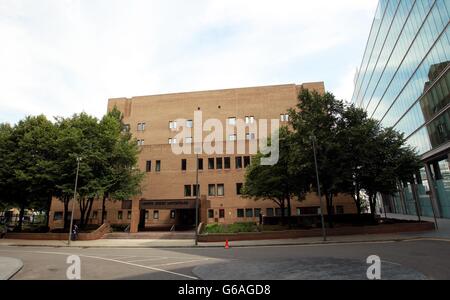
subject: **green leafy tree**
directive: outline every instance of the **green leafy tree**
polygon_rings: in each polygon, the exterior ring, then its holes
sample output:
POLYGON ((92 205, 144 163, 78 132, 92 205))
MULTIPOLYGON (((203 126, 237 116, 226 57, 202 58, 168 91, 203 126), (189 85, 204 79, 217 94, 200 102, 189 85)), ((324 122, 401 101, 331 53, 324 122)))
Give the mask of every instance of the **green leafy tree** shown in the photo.
POLYGON ((260 153, 254 157, 251 164, 246 171, 245 183, 243 189, 243 196, 257 200, 270 200, 280 207, 282 215, 282 221, 285 225, 285 210, 287 209, 289 218, 291 215, 291 203, 293 199, 303 200, 306 189, 303 174, 297 172, 297 168, 291 168, 292 162, 292 158, 290 154, 291 145, 293 136, 287 128, 281 128, 279 138, 279 160, 277 164, 273 165, 261 165, 261 159, 265 156, 260 153))
POLYGON ((343 102, 335 99, 334 95, 330 93, 320 94, 315 91, 311 92, 306 89, 302 89, 299 95, 299 102, 296 110, 290 110, 291 124, 294 136, 291 150, 293 157, 293 163, 298 169, 297 173, 305 174, 307 182, 308 182, 317 189, 317 183, 315 175, 314 154, 312 146, 312 138, 316 138, 317 157, 320 179, 321 189, 326 199, 328 215, 329 225, 333 226, 332 218, 334 209, 333 201, 335 196, 343 191, 343 187, 345 172, 347 164, 344 148, 342 146, 343 142, 338 134, 338 123, 344 111, 344 106, 343 102))
POLYGON ((10 164, 8 177, 4 181, 9 191, 7 195, 20 210, 19 221, 17 229, 21 231, 25 209, 35 207, 48 210, 50 206, 52 196, 54 191, 57 167, 54 163, 55 151, 56 132, 55 127, 44 115, 34 117, 28 117, 18 123, 12 130, 6 156, 10 164))

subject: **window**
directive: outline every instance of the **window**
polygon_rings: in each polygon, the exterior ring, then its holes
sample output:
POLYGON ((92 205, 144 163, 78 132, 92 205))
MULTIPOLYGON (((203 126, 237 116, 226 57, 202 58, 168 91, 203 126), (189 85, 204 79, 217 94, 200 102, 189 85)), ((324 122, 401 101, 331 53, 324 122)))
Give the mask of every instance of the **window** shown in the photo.
POLYGON ((218 184, 217 187, 217 196, 224 196, 224 184, 218 184))
POLYGON ((344 214, 344 206, 336 206, 336 214, 344 214))
POLYGON ((159 160, 157 160, 156 163, 155 171, 158 172, 162 171, 161 170, 161 161, 159 160))
POLYGON ((138 123, 137 130, 138 132, 142 132, 146 130, 145 129, 146 123, 138 123))
POLYGON ((223 169, 223 159, 221 158, 216 158, 216 169, 223 169))
POLYGON ((245 120, 246 124, 253 124, 255 120, 254 116, 248 116, 244 118, 246 119, 245 120))
POLYGON ((246 209, 246 217, 249 218, 253 218, 253 209, 249 208, 251 209, 246 209))
POLYGON ((214 210, 210 209, 209 211, 208 209, 208 217, 209 219, 213 219, 214 217, 214 210))
POLYGON ((103 211, 102 214, 103 214, 103 218, 106 219, 107 219, 107 211, 103 211))
POLYGON ((132 216, 132 212, 130 211, 128 211, 127 214, 127 219, 130 220, 131 220, 132 216))
POLYGON ((159 211, 157 210, 156 209, 153 213, 153 219, 158 220, 159 218, 159 211))
POLYGON ((220 209, 219 212, 219 217, 220 219, 224 219, 225 217, 225 210, 224 209, 220 209))
POLYGON ((196 197, 197 197, 197 191, 199 191, 199 197, 200 195, 200 185, 197 186, 197 189, 195 189, 195 185, 193 185, 193 196, 196 197))
POLYGON ((208 184, 208 195, 211 196, 216 196, 216 188, 214 184, 210 184, 209 186, 208 184))
POLYGON ((144 146, 145 142, 146 141, 142 139, 138 139, 140 140, 137 140, 137 145, 140 146, 144 146))
POLYGON ((244 209, 237 209, 237 217, 240 218, 244 218, 244 209))
POLYGON ((175 138, 169 138, 168 141, 169 144, 172 145, 176 145, 177 143, 177 139, 175 138))
POLYGON ((254 211, 254 216, 259 218, 260 214, 261 216, 262 210, 259 208, 255 208, 254 211))
POLYGON ((147 174, 149 172, 151 172, 152 166, 152 161, 147 161, 146 164, 146 170, 147 174))
POLYGON ((193 128, 193 121, 191 120, 187 120, 186 123, 186 127, 189 128, 193 128))
POLYGON ((124 124, 122 130, 122 132, 130 132, 130 125, 128 124, 124 124))
POLYGON ((186 159, 182 159, 181 163, 181 167, 182 171, 186 171, 187 169, 187 161, 186 159))
POLYGON ((184 188, 184 196, 187 197, 191 197, 192 195, 192 186, 190 185, 185 185, 184 188))
POLYGON ((253 133, 247 133, 246 136, 246 140, 250 141, 251 140, 255 140, 255 134, 253 133))
POLYGON ((242 169, 243 164, 242 163, 242 157, 236 157, 235 160, 236 165, 236 169, 242 169))
POLYGON ((118 215, 117 218, 118 220, 122 220, 123 218, 123 212, 122 211, 118 211, 118 215))
POLYGON ((272 208, 267 208, 267 216, 269 217, 273 217, 274 215, 274 209, 272 208))
POLYGON ((54 215, 53 220, 55 221, 59 221, 63 219, 63 212, 55 212, 54 215))
POLYGON ((229 135, 229 141, 236 141, 237 139, 237 135, 235 134, 231 134, 233 135, 229 135))
POLYGON ((244 168, 246 168, 250 165, 251 161, 250 157, 249 156, 245 156, 244 159, 244 168))
POLYGON ((92 219, 96 220, 98 217, 98 211, 94 211, 92 217, 92 219))
POLYGON ((281 120, 281 122, 289 122, 289 114, 282 114, 280 118, 281 120))
POLYGON ((228 118, 228 124, 232 126, 235 126, 236 124, 236 118, 234 117, 230 118, 228 118))
POLYGON ((171 210, 170 217, 172 219, 176 219, 176 210, 171 210))
POLYGON ((224 160, 224 168, 226 169, 230 169, 231 167, 231 161, 230 157, 225 157, 224 160))
POLYGON ((199 158, 198 161, 198 168, 199 170, 203 170, 204 166, 203 168, 203 159, 199 158))
POLYGON ((147 210, 145 210, 145 220, 148 220, 149 218, 149 211, 147 210))
POLYGON ((242 183, 236 183, 236 191, 237 195, 242 195, 242 191, 243 185, 242 183))
POLYGON ((192 137, 189 137, 185 138, 185 143, 188 144, 192 144, 193 140, 193 138, 192 137))
POLYGON ((176 130, 177 128, 177 122, 175 121, 170 121, 169 124, 169 129, 176 130))
POLYGON ((211 171, 212 170, 215 168, 215 162, 214 158, 209 158, 208 161, 208 167, 211 171))

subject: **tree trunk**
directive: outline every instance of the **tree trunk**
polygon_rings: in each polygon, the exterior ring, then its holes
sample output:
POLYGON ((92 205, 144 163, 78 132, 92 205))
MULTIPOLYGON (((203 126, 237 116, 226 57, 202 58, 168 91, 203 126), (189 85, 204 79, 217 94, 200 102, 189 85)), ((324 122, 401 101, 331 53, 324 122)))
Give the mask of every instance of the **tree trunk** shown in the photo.
POLYGON ((375 218, 376 212, 376 193, 374 196, 373 193, 370 193, 368 194, 369 198, 369 202, 371 213, 371 217, 373 222, 377 221, 376 220, 375 218))
POLYGON ((69 202, 69 197, 65 197, 63 198, 64 208, 64 229, 67 230, 68 230, 70 225, 69 222, 69 208, 68 210, 69 202))
POLYGON ((327 208, 328 220, 329 227, 332 228, 334 227, 333 217, 334 213, 333 206, 333 194, 328 192, 324 195, 326 195, 327 208))
POLYGON ((46 226, 47 230, 49 227, 50 217, 50 213, 52 201, 52 198, 54 197, 50 196, 49 195, 49 199, 47 204, 46 213, 46 226))
POLYGON ((356 192, 356 200, 357 212, 359 216, 362 214, 361 201, 360 191, 358 189, 356 192))
POLYGON ((105 204, 107 196, 106 193, 103 197, 102 202, 102 207, 101 220, 101 224, 104 224, 105 222, 105 213, 104 215, 105 209, 105 204))
POLYGON ((288 225, 290 230, 292 225, 291 222, 292 217, 291 219, 292 214, 291 207, 291 198, 289 197, 287 197, 287 201, 288 211, 288 225))
POLYGON ((89 225, 89 220, 91 213, 94 200, 94 198, 92 198, 87 201, 89 201, 88 204, 88 208, 87 213, 85 218, 86 222, 86 225, 89 225))
POLYGON ((285 200, 282 200, 280 207, 281 209, 281 221, 282 225, 286 225, 285 210, 285 200))
POLYGON ((17 227, 17 229, 20 233, 22 230, 23 226, 23 222, 25 211, 25 202, 22 202, 21 204, 19 216, 19 221, 17 227))

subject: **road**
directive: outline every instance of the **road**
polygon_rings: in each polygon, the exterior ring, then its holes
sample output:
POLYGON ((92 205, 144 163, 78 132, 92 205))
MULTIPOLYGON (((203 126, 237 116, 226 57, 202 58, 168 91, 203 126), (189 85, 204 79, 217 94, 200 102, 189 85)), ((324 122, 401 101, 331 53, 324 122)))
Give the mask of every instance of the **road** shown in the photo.
POLYGON ((376 255, 382 259, 382 279, 450 279, 450 241, 433 239, 411 241, 358 243, 318 245, 254 247, 225 249, 219 248, 143 249, 67 248, 17 247, 0 246, 0 256, 17 258, 23 261, 24 268, 11 279, 16 280, 38 280, 43 279, 56 280, 67 279, 66 274, 68 266, 67 258, 72 255, 80 256, 81 263, 81 279, 86 280, 109 279, 140 280, 174 280, 219 279, 242 280, 315 279, 367 279, 366 273, 369 266, 366 261, 369 256, 376 255))

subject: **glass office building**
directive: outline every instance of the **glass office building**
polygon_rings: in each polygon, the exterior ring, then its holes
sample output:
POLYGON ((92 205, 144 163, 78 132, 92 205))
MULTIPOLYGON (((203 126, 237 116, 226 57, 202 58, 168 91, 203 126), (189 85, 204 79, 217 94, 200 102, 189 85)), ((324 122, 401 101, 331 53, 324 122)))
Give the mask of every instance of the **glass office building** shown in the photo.
POLYGON ((377 9, 362 62, 355 80, 355 88, 352 101, 358 106, 366 109, 370 116, 380 121, 384 127, 392 127, 404 133, 409 143, 417 149, 423 160, 424 166, 420 173, 415 174, 415 182, 399 183, 399 192, 396 197, 383 196, 383 202, 386 210, 397 213, 431 216, 435 214, 439 217, 450 218, 450 39, 450 0, 380 0, 377 9))

